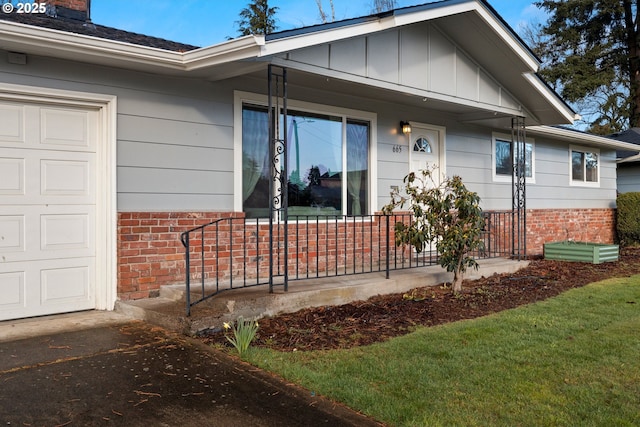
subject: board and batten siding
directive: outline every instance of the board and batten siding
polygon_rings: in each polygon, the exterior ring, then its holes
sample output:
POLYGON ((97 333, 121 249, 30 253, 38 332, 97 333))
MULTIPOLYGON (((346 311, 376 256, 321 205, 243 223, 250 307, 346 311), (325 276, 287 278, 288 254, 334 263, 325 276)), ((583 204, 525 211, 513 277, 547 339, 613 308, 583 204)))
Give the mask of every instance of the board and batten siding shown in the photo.
POLYGON ((198 210, 229 211, 233 210, 233 102, 232 91, 224 85, 190 79, 159 76, 101 66, 84 64, 29 55, 28 65, 16 65, 0 61, 0 73, 5 83, 112 95, 117 96, 117 195, 118 211, 181 211, 198 210))
POLYGON ((441 95, 446 99, 509 111, 516 115, 521 114, 520 104, 510 95, 508 91, 475 62, 472 57, 452 41, 434 23, 423 23, 364 36, 338 41, 325 45, 301 49, 281 55, 280 59, 293 68, 326 70, 340 73, 340 78, 360 82, 364 80, 373 86, 386 87, 392 86, 441 95))

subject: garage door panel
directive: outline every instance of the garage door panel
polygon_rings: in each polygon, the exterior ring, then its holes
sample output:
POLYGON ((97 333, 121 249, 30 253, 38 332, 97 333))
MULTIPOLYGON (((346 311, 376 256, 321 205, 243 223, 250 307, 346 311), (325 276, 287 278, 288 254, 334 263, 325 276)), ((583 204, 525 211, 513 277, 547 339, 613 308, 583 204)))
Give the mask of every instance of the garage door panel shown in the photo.
POLYGON ((96 171, 95 154, 91 153, 73 153, 69 152, 11 148, 5 149, 0 148, 0 194, 2 198, 2 204, 13 205, 39 204, 43 205, 60 204, 95 204, 96 171))
POLYGON ((89 148, 91 145, 91 139, 89 133, 89 113, 85 111, 69 109, 51 108, 42 108, 40 111, 41 117, 40 126, 41 143, 50 146, 54 145, 67 146, 71 146, 77 148, 89 148))
POLYGON ((90 309, 95 306, 94 283, 95 274, 94 259, 90 258, 78 258, 63 260, 47 260, 32 262, 21 262, 5 264, 0 264, 0 321, 10 319, 45 315, 57 313, 90 309))
POLYGON ((87 250, 93 247, 90 237, 90 231, 93 225, 90 215, 85 212, 80 214, 53 214, 41 215, 41 250, 45 252, 78 250, 87 250))
POLYGON ((21 253, 25 251, 25 215, 0 215, 0 262, 5 260, 2 254, 13 253, 17 252, 21 253))
POLYGON ((25 141, 25 108, 24 106, 11 103, 1 102, 0 105, 0 145, 19 144, 24 145, 25 141))
POLYGON ((86 257, 94 255, 96 249, 95 232, 95 208, 90 205, 49 206, 45 208, 34 205, 8 207, 0 205, 0 263, 5 262, 33 261, 60 258, 86 257))
POLYGON ((4 196, 7 195, 25 195, 25 160, 21 158, 12 158, 4 157, 0 159, 0 195, 4 196))
POLYGON ((86 265, 80 266, 60 267, 49 269, 43 269, 40 271, 41 293, 41 306, 48 306, 73 303, 86 305, 90 299, 91 280, 92 268, 86 265))
POLYGON ((4 273, 0 272, 0 315, 6 310, 20 310, 25 308, 25 273, 20 271, 10 271, 4 273))
POLYGON ((72 108, 42 107, 35 104, 22 104, 0 101, 0 147, 17 147, 57 150, 94 152, 96 148, 97 134, 97 115, 94 111, 72 108))
POLYGON ((49 195, 82 196, 88 196, 90 185, 89 174, 91 169, 88 161, 79 161, 43 159, 41 162, 41 195, 45 196, 49 195))

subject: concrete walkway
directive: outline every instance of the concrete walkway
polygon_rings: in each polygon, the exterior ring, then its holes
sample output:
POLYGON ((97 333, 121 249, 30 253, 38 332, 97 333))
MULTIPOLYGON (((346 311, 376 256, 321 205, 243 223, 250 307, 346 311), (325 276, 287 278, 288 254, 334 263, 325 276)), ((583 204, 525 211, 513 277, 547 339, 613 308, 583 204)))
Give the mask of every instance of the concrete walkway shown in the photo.
MULTIPOLYGON (((284 292, 282 287, 278 287, 270 294, 267 286, 236 289, 224 292, 191 308, 191 316, 186 316, 184 285, 163 287, 159 298, 133 301, 118 301, 117 311, 135 319, 144 320, 187 335, 194 335, 204 330, 221 328, 223 323, 236 320, 240 316, 247 318, 261 318, 287 312, 294 312, 307 307, 345 304, 352 301, 365 300, 378 294, 403 293, 417 287, 432 286, 451 281, 454 274, 446 272, 440 265, 418 268, 392 271, 388 280, 383 272, 296 281, 290 282, 288 292, 284 292)), ((471 279, 490 276, 495 273, 511 273, 527 265, 529 261, 516 261, 503 258, 481 260, 479 269, 467 271, 466 278, 471 279)), ((192 293, 192 300, 199 297, 192 293)))
POLYGON ((6 426, 258 426, 376 426, 381 425, 344 407, 257 369, 225 354, 211 349, 200 342, 139 321, 131 322, 118 316, 108 319, 96 312, 58 318, 21 323, 18 329, 35 331, 35 324, 51 323, 61 330, 18 340, 6 340, 7 322, 0 323, 0 385, 0 424, 6 426), (79 325, 79 319, 95 324, 79 325), (72 331, 61 331, 70 326, 72 331))

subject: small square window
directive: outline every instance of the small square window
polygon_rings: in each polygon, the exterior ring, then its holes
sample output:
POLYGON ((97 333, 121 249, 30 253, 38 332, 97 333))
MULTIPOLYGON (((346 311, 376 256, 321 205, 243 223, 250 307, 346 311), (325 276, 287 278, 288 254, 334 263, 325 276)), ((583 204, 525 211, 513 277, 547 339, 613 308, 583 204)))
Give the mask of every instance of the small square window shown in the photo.
POLYGON ((599 151, 595 149, 571 146, 570 149, 570 157, 571 161, 570 170, 570 183, 573 185, 599 185, 599 151))

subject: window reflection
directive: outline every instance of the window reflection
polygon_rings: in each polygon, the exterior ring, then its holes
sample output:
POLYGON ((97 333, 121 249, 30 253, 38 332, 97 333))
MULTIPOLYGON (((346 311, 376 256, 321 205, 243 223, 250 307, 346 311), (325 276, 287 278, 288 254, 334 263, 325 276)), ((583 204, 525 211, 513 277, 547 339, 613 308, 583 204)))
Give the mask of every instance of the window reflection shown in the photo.
MULTIPOLYGON (((512 175, 513 171, 512 158, 512 142, 510 141, 495 139, 495 171, 496 175, 512 175)), ((528 178, 532 178, 533 162, 533 144, 529 143, 525 143, 525 176, 528 178)), ((517 159, 513 159, 514 164, 517 159)))
POLYGON ((413 150, 415 152, 428 153, 432 153, 432 149, 431 145, 427 139, 423 137, 421 137, 416 139, 414 143, 413 150))
POLYGON ((591 152, 572 150, 571 152, 572 166, 572 180, 578 182, 589 182, 598 183, 598 154, 591 152))
MULTIPOLYGON (((287 117, 287 169, 288 209, 289 215, 358 215, 368 213, 369 123, 337 116, 317 114, 289 110, 287 117)), ((270 162, 268 158, 268 117, 267 108, 245 105, 243 109, 243 208, 248 218, 269 217, 270 162)), ((283 123, 284 117, 280 116, 280 129, 284 129, 283 123)), ((280 161, 281 168, 284 162, 280 161)))
POLYGON ((289 111, 288 118, 288 140, 289 144, 287 148, 289 173, 288 178, 288 198, 290 215, 342 215, 343 162, 342 155, 342 118, 322 115, 315 115, 289 111))

